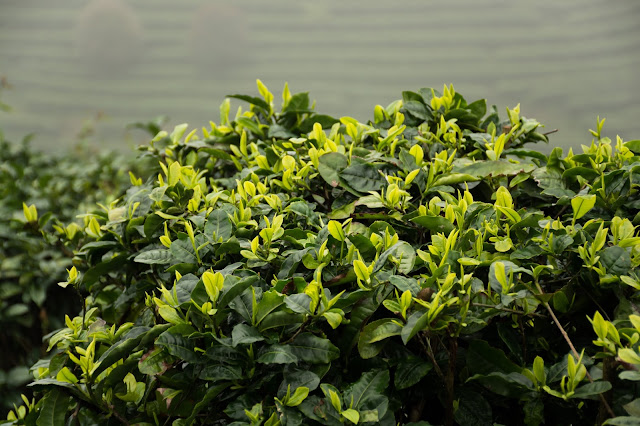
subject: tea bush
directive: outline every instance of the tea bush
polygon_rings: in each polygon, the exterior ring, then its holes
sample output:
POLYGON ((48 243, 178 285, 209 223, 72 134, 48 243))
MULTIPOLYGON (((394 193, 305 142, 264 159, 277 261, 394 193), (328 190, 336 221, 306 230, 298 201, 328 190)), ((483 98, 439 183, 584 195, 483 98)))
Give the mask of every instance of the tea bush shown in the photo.
POLYGON ((72 267, 73 249, 82 244, 81 223, 76 217, 98 201, 102 202, 119 191, 129 179, 122 171, 122 158, 109 154, 97 155, 89 149, 79 148, 71 155, 64 157, 53 156, 39 152, 30 147, 27 139, 21 144, 12 144, 0 136, 0 326, 3 330, 0 334, 0 397, 0 410, 4 413, 21 401, 19 389, 33 378, 27 368, 45 354, 42 337, 50 332, 64 326, 64 314, 77 311, 81 306, 81 299, 66 292, 55 284, 66 277, 65 268, 72 267), (32 207, 31 211, 40 215, 31 222, 24 221, 23 203, 32 207), (46 239, 42 238, 41 230, 45 232, 46 239))
POLYGON ((529 149, 526 144, 547 140, 537 121, 521 116, 519 107, 508 109, 505 121, 482 100, 469 103, 451 87, 404 92, 401 100, 375 107, 372 122, 316 114, 307 93, 291 94, 285 85, 280 111, 274 110, 274 96, 258 81, 259 96, 231 95, 251 105, 230 115, 230 98, 222 104, 219 123, 188 133, 186 124, 156 135, 141 155, 159 160, 161 173, 149 180, 136 179, 120 200, 88 212, 82 238, 91 239, 77 251, 63 287, 87 295, 82 312, 49 338, 49 355, 33 366, 35 397, 10 414, 8 424, 215 424, 252 425, 347 424, 481 425, 504 424, 638 424, 640 316, 637 312, 640 256, 638 178, 640 142, 604 139, 599 121, 591 142, 579 155, 556 148, 548 156, 529 149))

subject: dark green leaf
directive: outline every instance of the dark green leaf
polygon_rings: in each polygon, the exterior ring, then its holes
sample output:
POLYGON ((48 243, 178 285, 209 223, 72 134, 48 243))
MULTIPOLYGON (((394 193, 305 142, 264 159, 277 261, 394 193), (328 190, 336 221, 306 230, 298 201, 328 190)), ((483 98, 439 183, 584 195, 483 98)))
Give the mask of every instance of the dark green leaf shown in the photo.
POLYGON ((536 397, 536 398, 526 401, 523 408, 525 425, 529 426, 538 426, 544 423, 544 405, 543 401, 540 397, 536 397))
POLYGON ((212 239, 214 234, 216 243, 220 239, 226 241, 232 236, 232 227, 231 222, 226 211, 221 209, 215 209, 208 215, 204 231, 208 239, 212 239))
POLYGON ((35 424, 38 426, 56 426, 64 424, 69 406, 70 400, 69 396, 68 396, 58 389, 53 389, 46 394, 41 403, 40 413, 35 424))
POLYGON ((486 341, 480 340, 473 340, 470 345, 466 355, 468 368, 472 374, 482 374, 486 375, 495 372, 500 372, 505 374, 514 373, 520 373, 521 369, 507 358, 502 350, 491 347, 486 341))
POLYGON ((267 112, 271 109, 270 108, 266 101, 260 98, 246 95, 238 94, 226 95, 226 97, 231 98, 242 100, 251 104, 257 106, 267 112))
POLYGON ((287 386, 290 385, 292 394, 299 387, 307 387, 311 392, 318 388, 320 383, 320 379, 318 375, 311 371, 298 369, 290 365, 285 368, 283 376, 283 381, 280 386, 278 394, 282 395, 286 393, 287 386))
POLYGON ((308 133, 312 130, 315 123, 319 123, 323 129, 331 128, 334 124, 339 122, 339 120, 333 117, 327 115, 319 114, 314 114, 314 115, 303 120, 299 127, 300 133, 308 133))
POLYGON ((611 383, 607 381, 596 381, 591 383, 586 384, 577 388, 571 398, 587 398, 609 391, 612 387, 611 383))
POLYGON ((339 173, 348 166, 348 161, 345 155, 335 152, 330 152, 319 157, 319 162, 318 171, 324 180, 333 187, 337 187, 340 183, 339 173))
POLYGON ((264 293, 261 299, 256 308, 255 317, 256 324, 258 324, 263 320, 271 313, 284 304, 284 296, 280 294, 275 290, 271 290, 264 293))
POLYGON ((304 293, 299 293, 286 297, 284 301, 288 308, 297 313, 310 314, 311 297, 304 293))
POLYGON ((176 240, 171 243, 169 250, 173 258, 174 263, 183 263, 188 264, 193 263, 193 264, 197 263, 197 258, 195 254, 195 250, 192 243, 186 239, 181 240, 176 240))
POLYGON ((341 354, 337 347, 332 344, 330 340, 318 337, 310 333, 302 333, 296 337, 292 343, 289 346, 293 354, 298 358, 310 364, 326 364, 337 358, 341 354))
POLYGON ((573 167, 563 172, 562 177, 563 179, 574 178, 578 176, 582 177, 589 180, 593 179, 599 176, 599 172, 591 168, 581 167, 573 167))
POLYGON ((384 318, 371 322, 365 326, 360 335, 358 342, 358 350, 361 358, 366 359, 375 357, 382 349, 385 343, 383 339, 400 334, 402 327, 396 323, 392 318, 384 318))
POLYGON ((357 410, 365 404, 371 399, 383 393, 388 387, 390 378, 388 370, 375 370, 363 373, 359 380, 347 387, 344 392, 344 397, 345 401, 353 402, 352 408, 357 410))
POLYGON ((416 334, 427 327, 429 314, 428 312, 423 313, 421 312, 414 312, 407 320, 405 325, 402 330, 401 335, 403 342, 406 345, 416 334))
POLYGON ((166 331, 159 336, 156 341, 156 345, 165 347, 170 354, 184 361, 194 363, 201 361, 201 356, 194 351, 195 346, 192 340, 178 334, 174 334, 169 331, 166 331))
POLYGON ((252 119, 247 117, 241 116, 236 119, 236 122, 252 132, 255 135, 259 137, 263 137, 264 136, 262 132, 258 123, 257 123, 252 119))
POLYGON ((506 161, 481 161, 453 170, 458 173, 466 174, 482 178, 501 176, 509 176, 521 173, 527 173, 533 171, 536 166, 529 164, 517 164, 506 161))
POLYGON ((290 99, 287 105, 283 110, 285 112, 295 112, 300 111, 304 112, 308 111, 309 107, 309 97, 308 92, 302 92, 293 95, 290 99))
POLYGON ((224 160, 231 160, 231 157, 227 152, 220 149, 206 147, 201 149, 201 151, 208 153, 211 157, 224 160))
POLYGON ((351 243, 355 246, 362 257, 364 261, 371 261, 375 256, 377 252, 375 247, 372 243, 370 239, 363 235, 359 234, 351 235, 347 237, 351 243))
POLYGON ((298 357, 294 353, 291 346, 287 345, 274 344, 265 347, 260 350, 256 362, 267 364, 281 364, 298 363, 298 357))
POLYGON ((254 284, 259 280, 259 276, 253 275, 242 279, 243 280, 238 281, 230 280, 225 279, 225 283, 224 285, 219 299, 217 305, 219 309, 226 307, 231 301, 241 294, 248 288, 254 284))
POLYGON ((106 275, 111 272, 120 269, 124 265, 129 257, 129 255, 125 253, 118 255, 111 258, 112 259, 105 260, 90 268, 85 273, 83 279, 84 283, 89 286, 99 280, 102 276, 106 275))
POLYGON ((419 216, 410 220, 413 222, 428 229, 434 233, 444 233, 445 235, 449 235, 451 231, 455 229, 454 225, 448 220, 443 217, 439 216, 419 216))
POLYGON ((369 191, 379 191, 386 185, 386 181, 384 178, 375 166, 369 163, 352 163, 351 165, 338 172, 339 177, 350 187, 357 191, 365 193, 369 191))
POLYGON ((565 234, 563 235, 558 235, 554 237, 552 244, 552 249, 554 253, 558 254, 562 253, 565 249, 573 244, 574 240, 571 236, 565 234))
POLYGON ((200 371, 199 378, 205 380, 214 382, 227 380, 232 381, 240 380, 243 378, 242 371, 240 367, 224 365, 225 364, 208 364, 200 371))
POLYGON ((127 358, 138 345, 145 334, 150 330, 149 327, 135 327, 128 331, 123 340, 118 341, 105 352, 102 355, 98 360, 99 364, 93 372, 93 376, 96 377, 103 371, 121 359, 127 358))
POLYGON ((599 253, 601 262, 607 272, 613 275, 624 275, 628 273, 632 266, 629 253, 623 248, 619 246, 612 246, 606 248, 599 253))
POLYGON ((511 253, 510 258, 514 260, 521 260, 530 259, 540 255, 544 252, 541 247, 537 245, 530 245, 525 247, 518 249, 511 253))
POLYGON ((419 102, 414 100, 410 100, 403 103, 403 108, 413 116, 424 121, 430 120, 431 115, 426 106, 421 102, 419 102))
POLYGON ((411 357, 400 361, 396 369, 394 376, 394 384, 397 389, 405 389, 415 385, 425 376, 430 372, 433 367, 431 363, 417 357, 411 357))
POLYGON ((134 262, 149 264, 167 264, 171 262, 173 257, 169 250, 163 249, 153 249, 141 253, 134 258, 134 262))
POLYGON ((511 373, 493 372, 486 375, 478 374, 473 376, 468 380, 476 380, 479 382, 491 391, 499 395, 512 398, 518 398, 530 391, 533 385, 529 379, 518 373, 511 373))
POLYGON ((287 326, 295 324, 302 324, 305 315, 299 314, 293 314, 286 312, 282 311, 278 311, 269 315, 260 323, 258 328, 262 332, 269 329, 287 326))
POLYGON ((461 392, 456 395, 459 401, 458 409, 455 412, 455 420, 459 426, 489 426, 493 425, 493 421, 492 408, 485 398, 479 393, 464 388, 461 392))
POLYGON ((389 277, 389 282, 393 285, 402 293, 405 291, 409 290, 413 297, 417 297, 418 293, 420 292, 421 288, 416 279, 412 278, 403 277, 398 275, 393 275, 389 277))
POLYGON ((232 331, 232 336, 233 346, 235 347, 240 344, 249 344, 260 341, 264 341, 264 338, 257 329, 246 324, 237 324, 232 331))
POLYGON ((154 348, 153 350, 147 353, 138 361, 138 368, 142 374, 153 375, 161 374, 169 368, 173 359, 163 348, 154 348))
POLYGON ((230 385, 223 383, 208 388, 205 394, 198 403, 196 403, 191 412, 189 417, 185 421, 185 425, 191 425, 195 420, 199 412, 203 409, 209 407, 212 401, 224 390, 230 385))

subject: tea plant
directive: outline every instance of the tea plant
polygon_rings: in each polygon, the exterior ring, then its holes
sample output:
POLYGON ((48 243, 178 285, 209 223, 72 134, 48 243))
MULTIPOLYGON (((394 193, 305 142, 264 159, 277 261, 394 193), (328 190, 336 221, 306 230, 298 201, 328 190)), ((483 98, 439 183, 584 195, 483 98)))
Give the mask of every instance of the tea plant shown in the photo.
POLYGON ((81 149, 66 157, 53 156, 39 152, 30 147, 27 137, 21 144, 12 144, 0 137, 0 328, 0 348, 0 410, 4 413, 21 401, 19 391, 32 378, 27 368, 44 355, 43 336, 63 326, 65 313, 77 311, 82 301, 55 285, 66 277, 65 268, 71 268, 74 248, 81 246, 84 236, 76 215, 83 213, 97 201, 101 202, 121 190, 129 179, 122 171, 121 157, 106 153, 98 155, 88 150, 81 149))
POLYGON ((555 148, 548 156, 528 149, 525 144, 547 140, 538 122, 521 116, 519 106, 508 110, 504 121, 481 100, 469 103, 451 87, 404 92, 401 100, 375 107, 372 121, 364 123, 348 116, 338 119, 315 113, 307 93, 291 94, 286 84, 278 111, 273 94, 258 80, 259 97, 234 94, 221 105, 219 122, 187 133, 187 124, 157 134, 141 153, 160 162, 160 173, 145 181, 134 176, 123 198, 87 212, 81 237, 91 240, 75 252, 74 264, 61 286, 87 296, 80 315, 66 317, 66 326, 49 337, 49 355, 32 368, 37 396, 9 414, 9 424, 187 424, 282 425, 321 424, 444 425, 637 423, 640 318, 637 314, 640 255, 638 177, 640 141, 614 142, 601 136, 601 121, 581 155, 555 148), (251 104, 231 114, 231 98, 251 104))

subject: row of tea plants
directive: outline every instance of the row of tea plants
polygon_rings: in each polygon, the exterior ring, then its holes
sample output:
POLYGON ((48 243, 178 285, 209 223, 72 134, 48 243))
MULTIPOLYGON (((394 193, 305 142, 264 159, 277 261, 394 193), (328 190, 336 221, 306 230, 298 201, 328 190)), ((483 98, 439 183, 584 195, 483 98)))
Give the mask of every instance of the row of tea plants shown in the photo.
POLYGON ((82 300, 55 285, 66 278, 65 268, 72 267, 73 248, 83 244, 84 235, 75 216, 83 213, 97 202, 115 198, 130 179, 123 171, 122 157, 104 153, 98 154, 80 145, 67 156, 46 154, 31 147, 29 136, 18 145, 4 139, 0 131, 0 329, 0 412, 5 413, 21 401, 19 389, 33 378, 27 368, 45 354, 42 339, 45 334, 64 326, 64 314, 77 311, 82 305, 82 300), (31 206, 29 220, 25 219, 24 205, 31 206), (62 239, 57 235, 57 231, 65 235, 62 239))
MULTIPOLYGON (((186 125, 158 132, 140 154, 159 163, 161 171, 146 181, 135 176, 121 198, 88 211, 78 232, 87 242, 74 252, 73 264, 61 286, 85 299, 81 312, 66 317, 65 326, 48 337, 49 354, 32 366, 34 395, 10 413, 7 424, 294 425, 307 424, 454 425, 527 424, 640 424, 639 371, 640 316, 638 310, 640 239, 638 235, 640 142, 602 137, 602 122, 592 131, 593 141, 578 153, 554 148, 548 156, 528 147, 548 140, 539 122, 521 116, 519 106, 508 110, 504 120, 482 100, 469 103, 451 87, 403 92, 402 99, 374 109, 373 120, 364 123, 350 117, 335 118, 316 113, 307 93, 291 94, 286 84, 278 111, 272 93, 258 80, 259 96, 232 95, 221 105, 219 122, 189 132, 186 125), (231 98, 250 104, 232 114, 231 98)), ((28 223, 36 229, 39 225, 26 205, 28 223)))

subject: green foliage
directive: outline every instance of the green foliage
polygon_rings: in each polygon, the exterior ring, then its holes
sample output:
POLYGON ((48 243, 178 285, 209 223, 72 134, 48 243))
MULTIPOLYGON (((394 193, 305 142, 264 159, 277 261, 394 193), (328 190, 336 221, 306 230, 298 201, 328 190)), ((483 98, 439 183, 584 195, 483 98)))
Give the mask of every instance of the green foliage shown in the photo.
POLYGON ((86 242, 82 230, 83 222, 75 217, 120 190, 129 179, 121 170, 123 163, 117 156, 103 154, 99 155, 82 149, 67 157, 53 157, 33 150, 26 139, 21 145, 14 145, 0 137, 0 326, 2 330, 0 337, 0 408, 4 413, 21 401, 19 389, 32 378, 27 367, 44 355, 43 336, 63 326, 65 313, 74 312, 81 306, 80 299, 57 286, 66 276, 65 269, 71 267, 74 249, 86 242))
POLYGON ((640 285, 636 269, 640 261, 640 237, 636 236, 638 189, 636 144, 600 137, 600 122, 593 141, 580 155, 555 149, 547 156, 527 149, 527 142, 547 141, 538 122, 521 116, 519 106, 508 111, 505 122, 482 101, 469 103, 451 87, 404 92, 403 99, 374 109, 374 120, 364 124, 349 117, 337 119, 315 114, 307 93, 291 94, 285 85, 279 113, 274 107, 274 95, 258 80, 259 97, 233 95, 251 106, 232 115, 229 99, 222 104, 219 124, 188 133, 186 124, 156 135, 141 155, 159 160, 161 171, 146 183, 135 179, 120 201, 88 214, 82 237, 89 241, 77 250, 65 286, 88 293, 85 309, 49 338, 50 355, 32 367, 38 399, 10 414, 13 424, 43 423, 64 417, 80 424, 101 423, 279 425, 320 424, 514 424, 588 424, 616 416, 609 424, 627 424, 625 418, 637 415, 640 316, 635 315, 640 285))

